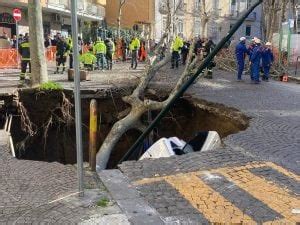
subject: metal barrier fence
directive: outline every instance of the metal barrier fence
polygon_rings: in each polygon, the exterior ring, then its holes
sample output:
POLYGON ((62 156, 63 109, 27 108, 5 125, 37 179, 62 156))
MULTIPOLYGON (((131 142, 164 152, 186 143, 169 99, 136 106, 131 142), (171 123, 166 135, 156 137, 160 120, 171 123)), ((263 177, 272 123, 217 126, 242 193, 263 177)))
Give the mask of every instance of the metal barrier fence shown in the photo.
MULTIPOLYGON (((20 56, 15 48, 11 48, 7 49, 0 49, 0 69, 12 69, 19 68, 20 60, 20 56)), ((52 62, 50 61, 55 61, 56 47, 54 46, 52 46, 46 49, 45 54, 47 61, 52 62)))

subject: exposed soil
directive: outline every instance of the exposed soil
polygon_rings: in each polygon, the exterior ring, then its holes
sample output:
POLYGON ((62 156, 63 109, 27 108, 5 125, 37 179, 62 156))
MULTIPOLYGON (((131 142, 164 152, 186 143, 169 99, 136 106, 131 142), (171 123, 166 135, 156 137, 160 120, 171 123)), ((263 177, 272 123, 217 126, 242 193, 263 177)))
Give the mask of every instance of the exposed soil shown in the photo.
MULTIPOLYGON (((74 120, 68 124, 64 120, 61 110, 63 96, 61 92, 37 92, 33 90, 19 93, 19 100, 26 109, 29 118, 36 133, 32 137, 22 130, 21 116, 14 117, 12 125, 12 135, 15 143, 17 157, 21 159, 46 161, 50 162, 55 161, 65 164, 72 164, 76 163, 76 145, 74 120), (52 115, 52 124, 47 123, 52 115), (44 132, 46 127, 48 127, 48 131, 44 132)), ((176 104, 173 109, 161 122, 155 130, 154 137, 154 141, 162 137, 167 137, 176 136, 184 140, 190 140, 198 131, 214 130, 218 132, 222 138, 247 128, 249 119, 237 110, 220 105, 201 100, 181 98, 176 104)), ((117 120, 117 114, 127 108, 127 105, 122 101, 120 97, 107 97, 98 100, 99 122, 98 148, 100 146, 112 126, 117 120)), ((111 156, 108 168, 114 167, 121 158, 139 136, 140 132, 132 130, 125 134, 118 144, 111 156)), ((83 141, 84 161, 88 161, 88 139, 89 109, 90 99, 83 99, 82 103, 83 141)), ((73 102, 72 93, 64 92, 65 96, 73 102)), ((152 112, 153 119, 158 112, 152 112)), ((145 121, 147 121, 147 115, 145 115, 145 121)), ((72 109, 72 116, 75 114, 72 109)))

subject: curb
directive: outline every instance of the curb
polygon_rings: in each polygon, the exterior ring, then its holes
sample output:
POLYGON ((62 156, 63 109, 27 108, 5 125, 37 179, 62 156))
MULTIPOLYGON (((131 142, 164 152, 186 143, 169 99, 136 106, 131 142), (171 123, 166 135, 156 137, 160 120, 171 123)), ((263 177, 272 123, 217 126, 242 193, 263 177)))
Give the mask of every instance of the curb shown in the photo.
POLYGON ((153 208, 141 197, 136 189, 129 182, 129 181, 119 170, 115 169, 116 170, 104 170, 97 173, 104 185, 108 190, 111 195, 121 209, 126 215, 131 223, 135 225, 148 225, 150 224, 161 225, 165 224, 161 218, 158 212, 153 208))

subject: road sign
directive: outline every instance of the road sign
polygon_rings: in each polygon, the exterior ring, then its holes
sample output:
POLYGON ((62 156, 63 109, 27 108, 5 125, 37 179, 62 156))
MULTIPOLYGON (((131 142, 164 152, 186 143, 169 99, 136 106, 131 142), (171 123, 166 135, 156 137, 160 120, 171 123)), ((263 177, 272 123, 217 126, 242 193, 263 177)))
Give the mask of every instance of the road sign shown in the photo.
POLYGON ((21 10, 17 8, 13 9, 13 17, 17 23, 18 22, 20 21, 22 17, 21 10))

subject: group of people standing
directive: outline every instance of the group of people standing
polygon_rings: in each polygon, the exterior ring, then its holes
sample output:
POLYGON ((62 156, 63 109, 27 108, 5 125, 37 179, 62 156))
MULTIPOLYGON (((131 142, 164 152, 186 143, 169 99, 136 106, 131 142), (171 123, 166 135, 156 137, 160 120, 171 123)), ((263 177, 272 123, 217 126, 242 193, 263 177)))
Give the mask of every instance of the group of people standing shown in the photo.
POLYGON ((255 37, 251 41, 251 43, 247 48, 246 43, 246 37, 241 37, 239 42, 236 47, 235 52, 238 68, 237 81, 242 81, 242 75, 244 71, 245 65, 245 61, 247 54, 250 62, 250 72, 251 82, 255 84, 260 84, 260 73, 261 67, 263 70, 263 75, 262 80, 267 82, 269 79, 270 69, 272 64, 274 60, 274 56, 272 50, 272 44, 269 42, 265 43, 265 45, 262 45, 261 40, 255 37))

